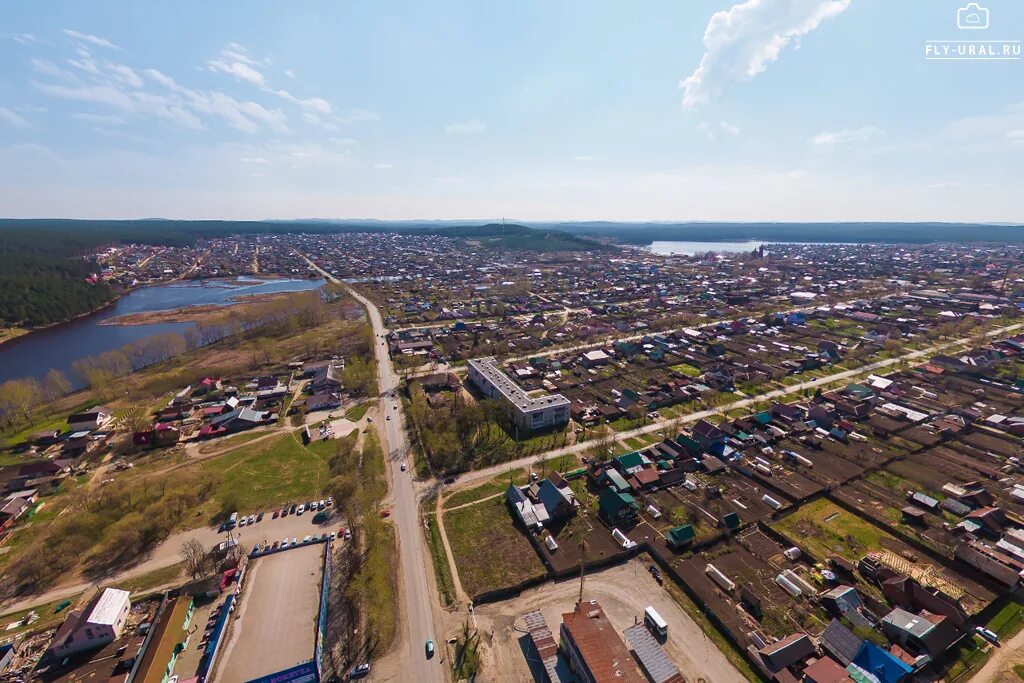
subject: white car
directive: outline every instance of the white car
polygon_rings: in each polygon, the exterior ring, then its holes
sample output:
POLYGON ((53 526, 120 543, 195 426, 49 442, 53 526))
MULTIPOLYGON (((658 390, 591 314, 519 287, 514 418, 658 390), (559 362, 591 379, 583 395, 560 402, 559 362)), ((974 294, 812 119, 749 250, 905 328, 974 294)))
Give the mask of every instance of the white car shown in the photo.
POLYGON ((285 538, 281 543, 280 547, 283 549, 289 547, 290 543, 289 539, 285 538))
POLYGON ((311 539, 311 537, 310 535, 306 535, 303 540, 303 543, 309 543, 311 539))
POLYGON ((297 509, 296 512, 297 515, 301 515, 303 514, 305 510, 305 506, 304 504, 300 504, 297 509))
POLYGON ((401 471, 405 472, 407 469, 407 465, 404 461, 400 466, 401 471))
POLYGON ((241 517, 237 526, 242 527, 246 526, 247 522, 247 518, 245 517, 241 517))

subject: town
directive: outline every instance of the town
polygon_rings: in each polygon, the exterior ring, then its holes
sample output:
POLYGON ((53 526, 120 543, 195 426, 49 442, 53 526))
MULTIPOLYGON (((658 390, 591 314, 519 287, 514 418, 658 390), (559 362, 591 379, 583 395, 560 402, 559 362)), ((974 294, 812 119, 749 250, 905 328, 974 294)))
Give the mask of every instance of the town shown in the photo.
POLYGON ((6 449, 0 457, 0 565, 5 576, 0 633, 0 676, 12 681, 135 681, 392 680, 415 666, 419 680, 634 681, 965 681, 1006 652, 1024 627, 1024 475, 1024 279, 1016 270, 1024 254, 1014 245, 766 244, 748 252, 665 255, 603 242, 527 248, 483 236, 360 232, 229 235, 181 246, 126 245, 93 253, 97 279, 129 289, 246 277, 323 281, 320 290, 281 294, 269 302, 235 303, 238 322, 115 372, 108 352, 75 367, 92 369, 80 391, 27 378, 1 387, 6 449), (21 385, 47 400, 19 399, 21 385))

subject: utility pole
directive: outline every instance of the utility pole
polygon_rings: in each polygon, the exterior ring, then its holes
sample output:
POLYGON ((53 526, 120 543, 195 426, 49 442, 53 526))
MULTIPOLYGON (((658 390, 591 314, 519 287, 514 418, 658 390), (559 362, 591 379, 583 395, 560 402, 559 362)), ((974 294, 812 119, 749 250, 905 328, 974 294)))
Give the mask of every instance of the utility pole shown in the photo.
POLYGON ((585 540, 581 538, 580 545, 581 552, 580 567, 580 590, 577 605, 581 604, 583 600, 583 593, 585 577, 585 562, 586 544, 585 540))

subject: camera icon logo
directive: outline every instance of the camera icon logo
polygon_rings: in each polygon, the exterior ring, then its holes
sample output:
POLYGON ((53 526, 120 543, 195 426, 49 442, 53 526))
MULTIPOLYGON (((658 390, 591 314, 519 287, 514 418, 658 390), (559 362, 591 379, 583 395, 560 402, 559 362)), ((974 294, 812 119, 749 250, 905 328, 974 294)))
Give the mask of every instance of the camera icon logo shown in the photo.
POLYGON ((977 3, 971 2, 964 7, 958 9, 957 14, 957 28, 964 30, 976 30, 989 28, 989 12, 988 8, 982 7, 977 3))

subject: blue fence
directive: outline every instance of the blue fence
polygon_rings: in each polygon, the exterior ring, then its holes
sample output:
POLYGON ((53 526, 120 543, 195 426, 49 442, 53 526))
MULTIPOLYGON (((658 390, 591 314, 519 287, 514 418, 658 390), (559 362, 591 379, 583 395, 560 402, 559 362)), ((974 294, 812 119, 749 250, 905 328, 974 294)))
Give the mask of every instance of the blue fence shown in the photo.
POLYGON ((212 669, 219 651, 220 644, 223 638, 236 596, 232 593, 226 597, 215 625, 201 659, 196 675, 203 681, 212 669))
POLYGON ((314 653, 314 661, 318 675, 322 677, 323 671, 323 644, 327 621, 330 588, 331 584, 331 556, 332 544, 329 539, 325 545, 320 598, 320 604, 317 625, 317 630, 314 653))

